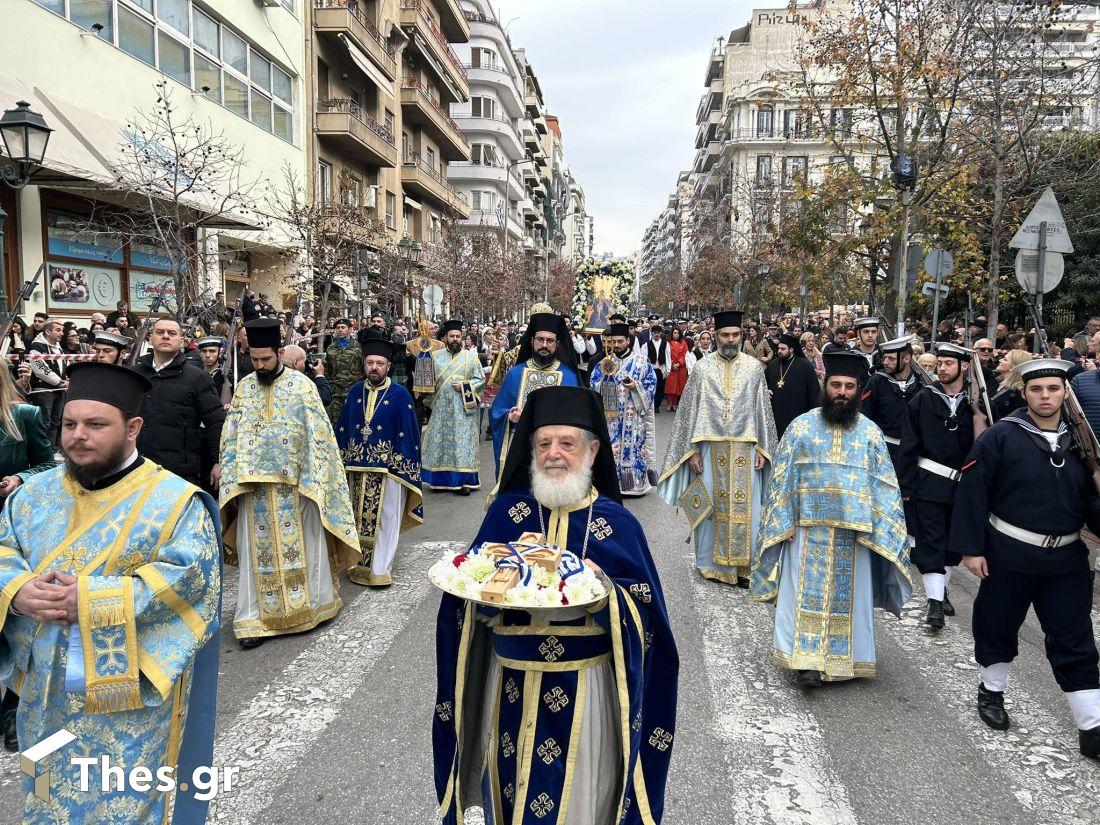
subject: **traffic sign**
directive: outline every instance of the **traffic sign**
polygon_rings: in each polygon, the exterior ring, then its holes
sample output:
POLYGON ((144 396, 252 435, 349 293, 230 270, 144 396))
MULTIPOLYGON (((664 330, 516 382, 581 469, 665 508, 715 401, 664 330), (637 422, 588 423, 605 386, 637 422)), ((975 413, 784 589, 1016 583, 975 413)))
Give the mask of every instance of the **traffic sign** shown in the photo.
POLYGON ((949 251, 942 249, 935 249, 925 258, 924 267, 928 275, 934 278, 945 276, 952 272, 954 261, 953 256, 949 251))
POLYGON ((422 291, 422 296, 426 310, 430 316, 434 316, 440 311, 442 302, 443 293, 440 286, 433 284, 427 284, 422 291))
MULTIPOLYGON (((1034 295, 1036 291, 1039 254, 1036 250, 1021 249, 1016 256, 1015 263, 1016 279, 1026 294, 1034 295)), ((1058 286, 1064 274, 1064 260, 1063 255, 1057 252, 1046 251, 1043 283, 1043 294, 1048 293, 1058 286)))
POLYGON ((950 290, 948 286, 943 284, 937 285, 930 281, 923 284, 921 290, 922 294, 928 297, 932 297, 938 289, 941 298, 946 298, 950 290))
POLYGON ((1074 250, 1065 221, 1052 188, 1048 186, 1019 229, 1008 244, 1010 248, 1029 250, 1039 250, 1040 223, 1047 222, 1046 240, 1046 252, 1071 254, 1074 250))

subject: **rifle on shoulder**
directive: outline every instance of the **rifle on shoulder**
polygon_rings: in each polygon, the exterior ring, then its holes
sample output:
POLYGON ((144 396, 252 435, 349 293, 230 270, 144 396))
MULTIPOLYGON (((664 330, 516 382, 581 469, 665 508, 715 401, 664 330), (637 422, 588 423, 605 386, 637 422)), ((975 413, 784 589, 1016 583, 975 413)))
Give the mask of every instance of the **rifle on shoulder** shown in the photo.
POLYGON ((32 280, 25 281, 16 297, 10 310, 4 315, 3 324, 0 328, 0 352, 7 354, 8 340, 14 321, 21 311, 24 304, 34 292, 47 264, 43 262, 36 271, 32 280))
MULTIPOLYGON (((911 356, 910 367, 918 382, 922 387, 931 385, 935 380, 918 362, 916 356, 911 356)), ((890 326, 882 315, 878 315, 879 326, 878 326, 880 342, 891 340, 892 335, 890 326)))
POLYGON ((226 362, 222 365, 225 372, 220 398, 223 407, 227 407, 231 402, 238 379, 237 372, 237 333, 241 325, 243 300, 245 296, 246 288, 242 286, 234 310, 226 344, 226 362))

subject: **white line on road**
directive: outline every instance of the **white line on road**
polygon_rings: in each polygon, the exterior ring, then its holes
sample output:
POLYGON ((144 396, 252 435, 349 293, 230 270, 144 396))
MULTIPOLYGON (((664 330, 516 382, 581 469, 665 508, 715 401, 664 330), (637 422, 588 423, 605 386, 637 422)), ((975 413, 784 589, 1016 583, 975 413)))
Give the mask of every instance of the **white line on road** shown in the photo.
MULTIPOLYGON (((428 584, 424 576, 412 574, 408 583, 398 583, 385 590, 366 590, 344 607, 336 622, 326 629, 251 701, 217 737, 214 765, 239 767, 239 783, 227 794, 214 800, 209 821, 247 825, 260 821, 259 815, 272 801, 280 787, 293 772, 293 768, 334 719, 410 619, 411 614, 427 595, 428 584)), ((449 542, 425 542, 408 549, 433 560, 444 548, 457 546, 449 542)))
POLYGON ((711 703, 719 736, 730 745, 727 757, 738 792, 730 797, 733 823, 781 823, 785 825, 853 825, 857 820, 844 785, 827 768, 821 757, 827 750, 814 715, 795 706, 796 693, 788 678, 771 663, 771 613, 767 608, 746 602, 745 591, 706 582, 693 572, 695 600, 704 629, 705 661, 712 690, 711 703))

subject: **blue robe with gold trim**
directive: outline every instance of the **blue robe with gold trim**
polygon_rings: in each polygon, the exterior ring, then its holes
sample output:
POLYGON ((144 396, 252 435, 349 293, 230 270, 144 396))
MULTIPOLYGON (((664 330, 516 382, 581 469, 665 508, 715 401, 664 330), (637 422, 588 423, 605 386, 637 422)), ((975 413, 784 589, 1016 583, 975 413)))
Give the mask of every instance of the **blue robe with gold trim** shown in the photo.
POLYGON ((886 443, 879 428, 862 414, 849 431, 827 424, 818 408, 795 418, 780 441, 766 495, 749 595, 756 601, 777 600, 775 660, 782 667, 820 671, 827 679, 874 675, 875 664, 871 609, 877 606, 898 616, 911 591, 907 538, 901 496, 886 443))
POLYGON ((434 489, 451 490, 476 489, 480 487, 480 442, 478 396, 485 383, 484 370, 475 350, 463 349, 453 355, 444 347, 432 353, 435 372, 436 390, 429 401, 431 412, 422 447, 422 479, 424 486, 434 489), (461 386, 458 390, 451 386, 454 382, 461 386))
POLYGON ((496 475, 499 479, 502 455, 506 452, 506 442, 511 429, 508 414, 513 407, 521 408, 529 392, 549 386, 580 386, 575 370, 554 361, 544 369, 537 366, 532 358, 524 363, 512 367, 508 372, 492 405, 490 415, 496 471, 496 475))
POLYGON ((177 766, 177 781, 190 783, 195 767, 211 765, 219 647, 221 556, 217 507, 208 495, 148 460, 108 488, 88 492, 68 479, 61 467, 33 476, 6 501, 0 521, 0 679, 21 695, 17 729, 23 750, 65 728, 77 739, 36 764, 36 774, 51 773, 49 802, 36 795, 34 778, 24 777, 26 823, 200 823, 205 821, 206 803, 194 798, 194 788, 175 793, 173 817, 168 820, 169 792, 101 792, 99 762, 89 770, 90 790, 82 792, 72 757, 110 757, 112 765, 126 768, 177 766), (12 598, 28 580, 54 569, 77 577, 79 622, 67 628, 8 613, 12 598))
POLYGON ((660 823, 664 808, 664 791, 675 731, 678 659, 661 587, 640 523, 625 508, 605 497, 592 495, 577 508, 544 511, 529 492, 506 492, 492 503, 474 543, 515 540, 522 532, 541 532, 544 523, 549 541, 581 555, 588 531, 587 554, 613 580, 614 593, 585 618, 543 623, 524 610, 497 611, 444 594, 437 620, 437 699, 433 730, 436 787, 443 825, 462 825, 466 806, 483 805, 491 822, 548 825, 567 822, 573 779, 572 773, 584 704, 583 677, 587 668, 612 663, 619 710, 615 725, 621 747, 613 774, 598 777, 599 783, 615 783, 613 823, 660 823), (470 742, 486 724, 482 716, 488 651, 492 649, 502 665, 496 718, 488 720, 494 735, 481 783, 474 787, 463 786, 463 776, 481 770, 481 763, 467 764, 470 742), (496 616, 493 629, 484 627, 485 616, 496 616))

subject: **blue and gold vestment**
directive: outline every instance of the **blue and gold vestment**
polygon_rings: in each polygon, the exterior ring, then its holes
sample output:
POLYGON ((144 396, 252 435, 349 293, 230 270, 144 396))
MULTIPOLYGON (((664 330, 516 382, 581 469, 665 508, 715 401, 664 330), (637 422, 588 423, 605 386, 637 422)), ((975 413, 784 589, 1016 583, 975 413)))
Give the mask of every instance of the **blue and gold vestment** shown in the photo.
POLYGON ((422 479, 424 486, 434 489, 455 490, 479 488, 480 439, 477 397, 484 385, 484 370, 475 350, 462 349, 454 355, 444 347, 432 353, 435 371, 436 389, 430 400, 431 413, 422 446, 422 479), (458 391, 451 385, 455 383, 460 385, 458 391))
POLYGON ((444 825, 462 825, 467 806, 483 805, 491 822, 549 825, 568 822, 570 805, 577 806, 576 782, 615 783, 609 821, 630 825, 662 821, 665 785, 675 731, 678 659, 661 587, 641 525, 624 507, 594 492, 576 507, 544 511, 529 492, 506 492, 492 503, 474 543, 514 540, 524 532, 546 532, 550 542, 582 554, 587 534, 587 557, 600 566, 613 583, 615 592, 580 618, 549 622, 522 610, 497 611, 444 594, 437 620, 437 699, 433 729, 436 787, 444 825), (596 777, 574 775, 586 701, 587 672, 610 666, 617 711, 612 726, 619 749, 612 760, 613 768, 596 777), (495 696, 485 696, 490 650, 502 667, 495 696), (492 731, 484 761, 472 756, 471 744, 485 731, 492 731), (493 718, 482 719, 485 705, 498 709, 493 718))
POLYGON ((38 765, 38 772, 51 771, 51 802, 34 795, 34 780, 25 776, 25 823, 202 823, 207 803, 194 799, 194 789, 170 796, 163 792, 101 792, 98 766, 90 770, 90 789, 82 792, 72 756, 109 757, 113 766, 156 768, 175 765, 179 782, 188 782, 196 767, 211 765, 219 645, 221 557, 217 508, 210 496, 146 459, 112 486, 89 492, 66 477, 62 466, 33 476, 9 497, 0 516, 0 679, 21 696, 18 721, 20 743, 24 749, 65 728, 77 739, 38 765), (77 577, 79 620, 68 628, 8 613, 14 596, 32 577, 55 570, 77 577))

